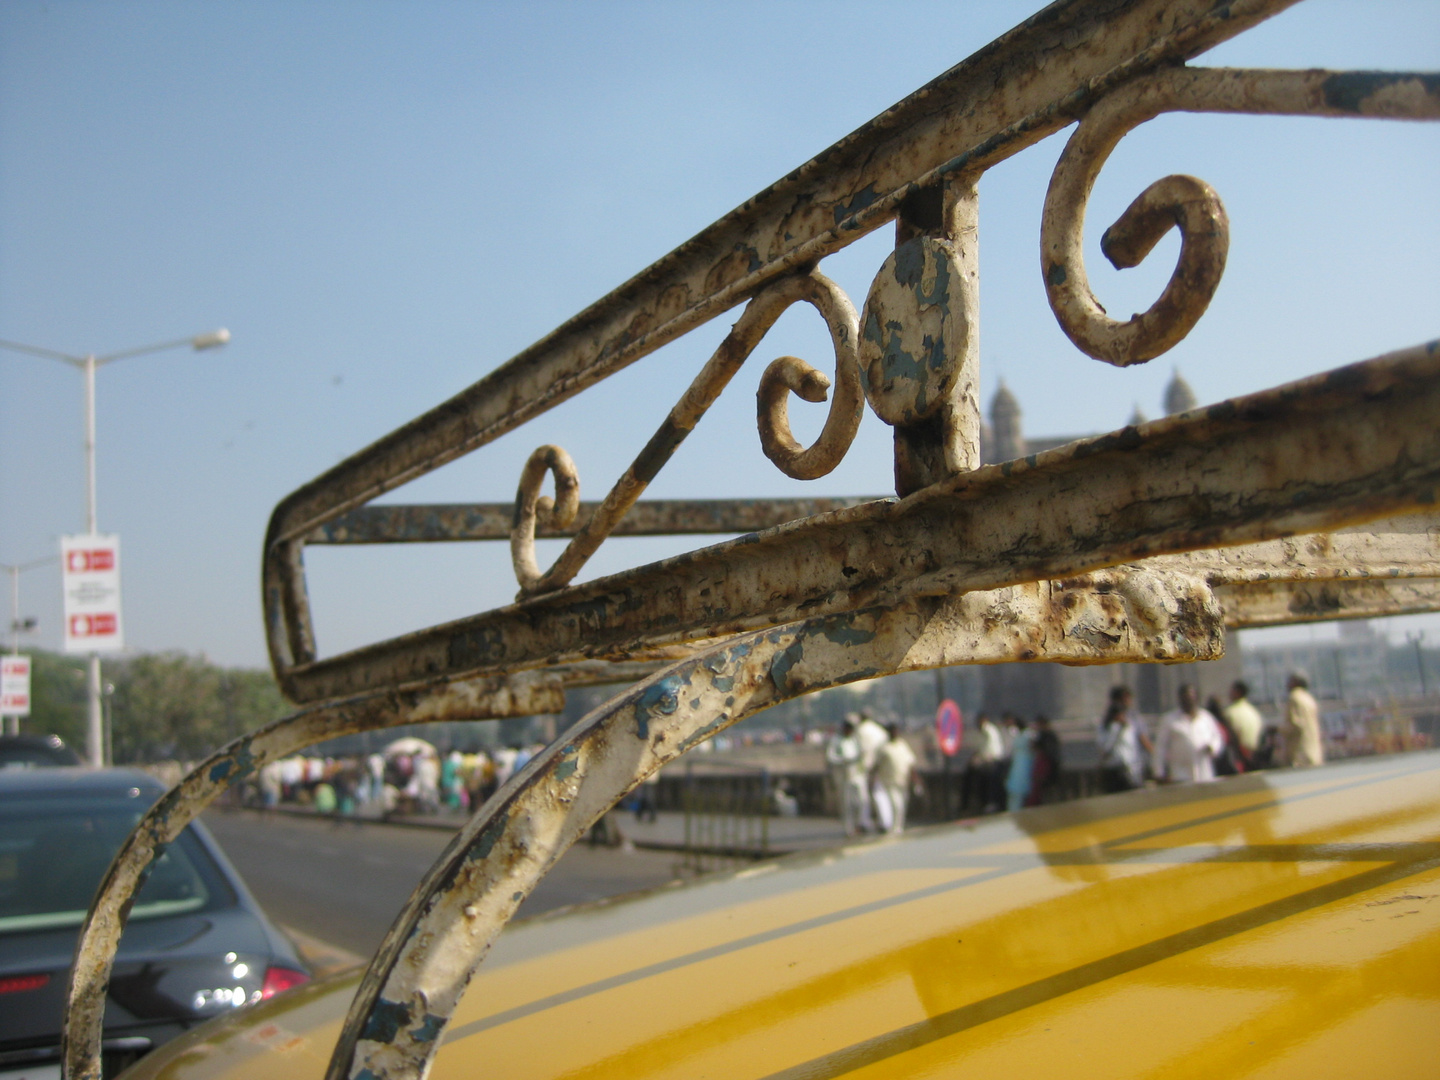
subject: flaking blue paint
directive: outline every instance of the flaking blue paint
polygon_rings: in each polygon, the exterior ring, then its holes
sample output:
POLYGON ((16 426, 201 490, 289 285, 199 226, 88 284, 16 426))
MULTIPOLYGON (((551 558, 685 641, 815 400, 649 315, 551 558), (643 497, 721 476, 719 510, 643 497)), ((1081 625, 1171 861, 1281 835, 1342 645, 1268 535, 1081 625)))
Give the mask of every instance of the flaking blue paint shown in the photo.
POLYGON ((1322 84, 1322 92, 1326 105, 1347 112, 1360 113, 1369 97, 1378 91, 1401 82, 1418 81, 1428 96, 1440 94, 1440 74, 1406 74, 1382 72, 1340 72, 1328 76, 1322 84))
POLYGON ((505 832, 506 818, 500 818, 491 823, 476 839, 476 841, 467 854, 467 859, 472 862, 482 860, 489 856, 495 845, 505 832))
POLYGON ((649 720, 653 711, 666 715, 673 714, 678 707, 681 688, 681 679, 674 674, 647 687, 637 699, 633 708, 636 721, 637 737, 648 742, 649 736, 649 720))
POLYGON ((870 643, 875 639, 876 635, 873 631, 860 629, 844 621, 827 626, 823 632, 823 636, 829 641, 842 646, 856 646, 870 643))
POLYGON ((789 674, 795 665, 801 662, 804 656, 803 642, 797 641, 789 647, 777 653, 771 662, 770 669, 771 679, 778 691, 785 693, 789 688, 789 674))
POLYGON ((407 1004, 388 1000, 382 997, 377 1001, 368 1018, 361 1039, 389 1044, 393 1042, 401 1029, 408 1026, 411 1020, 411 1009, 407 1004))
POLYGON ((847 218, 852 216, 857 212, 870 206, 879 198, 872 183, 854 194, 848 203, 839 203, 833 208, 834 223, 838 225, 847 218))

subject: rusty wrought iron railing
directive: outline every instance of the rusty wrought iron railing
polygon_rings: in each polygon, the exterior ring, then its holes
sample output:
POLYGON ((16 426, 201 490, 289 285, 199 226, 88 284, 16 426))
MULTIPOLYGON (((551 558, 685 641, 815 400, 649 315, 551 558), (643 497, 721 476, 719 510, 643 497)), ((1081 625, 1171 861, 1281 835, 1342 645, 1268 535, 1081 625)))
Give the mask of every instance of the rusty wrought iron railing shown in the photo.
POLYGON ((1105 233, 1102 250, 1117 267, 1136 266, 1171 227, 1183 241, 1171 281, 1149 310, 1125 322, 1109 317, 1091 294, 1080 249, 1089 190, 1111 150, 1135 126, 1169 111, 1434 120, 1440 117, 1437 74, 1206 69, 1188 61, 1288 6, 1293 0, 1067 0, 1048 7, 738 208, 469 388, 293 493, 275 509, 264 544, 263 601, 273 670, 299 711, 218 751, 158 802, 115 859, 81 935, 65 1036, 66 1075, 98 1079, 101 1021, 111 962, 136 887, 163 847, 219 793, 266 762, 339 734, 431 720, 492 718, 559 711, 566 686, 637 678, 634 686, 576 723, 477 811, 402 910, 359 989, 330 1065, 330 1078, 423 1076, 475 967, 537 879, 631 787, 715 732, 782 700, 859 678, 953 664, 1054 660, 1084 663, 1187 661, 1221 655, 1226 628, 1440 608, 1440 341, 1422 344, 1305 380, 993 467, 979 462, 977 182, 986 169, 1073 123, 1044 204, 1039 274, 1057 320, 1081 352, 1117 366, 1152 360, 1182 339, 1202 316, 1224 270, 1229 228, 1219 196, 1198 178, 1172 175, 1152 184, 1105 233), (377 497, 485 445, 698 326, 743 305, 733 329, 602 502, 579 503, 576 466, 561 447, 543 446, 527 462, 514 506, 368 506, 377 497), (789 477, 824 476, 844 455, 866 405, 894 429, 896 497, 879 500, 640 501, 645 489, 786 309, 800 302, 820 312, 834 347, 833 377, 792 356, 773 361, 759 377, 757 419, 764 452, 789 477), (514 604, 330 658, 318 655, 305 587, 304 548, 313 544, 509 539, 521 597, 514 604), (576 585, 575 576, 609 535, 748 533, 689 554, 576 585), (817 268, 825 257, 893 221, 897 243, 859 307, 817 268), (789 394, 831 403, 822 435, 806 448, 790 433, 789 394), (568 536, 563 554, 546 569, 535 560, 536 535, 568 536))

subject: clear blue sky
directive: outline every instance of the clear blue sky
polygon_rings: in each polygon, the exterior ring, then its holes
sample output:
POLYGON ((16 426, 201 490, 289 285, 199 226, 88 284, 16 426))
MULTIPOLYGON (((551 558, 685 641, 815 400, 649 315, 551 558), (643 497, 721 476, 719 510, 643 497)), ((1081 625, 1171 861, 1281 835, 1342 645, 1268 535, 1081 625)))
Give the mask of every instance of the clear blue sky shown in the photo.
MULTIPOLYGON (((107 352, 227 326, 235 341, 218 354, 180 351, 121 362, 99 373, 99 524, 122 535, 127 644, 139 650, 184 649, 230 664, 264 664, 257 572, 264 524, 278 499, 339 460, 461 389, 731 208, 1028 15, 1029 3, 558 4, 8 2, 0 7, 0 336, 69 352, 107 352)), ((982 184, 982 358, 986 401, 1001 375, 1020 397, 1029 434, 1086 433, 1121 426, 1137 403, 1152 416, 1175 366, 1209 402, 1429 339, 1440 333, 1440 124, 1170 116, 1126 138, 1102 176, 1090 208, 1091 279, 1112 312, 1148 307, 1174 262, 1173 236, 1137 271, 1103 272, 1097 234, 1154 178, 1192 172, 1217 187, 1233 221, 1230 264, 1210 313, 1182 346, 1146 367, 1120 371, 1081 357, 1060 333, 1045 304, 1038 259, 1038 216, 1062 135, 993 170, 982 184)), ((397 502, 510 499, 523 460, 536 445, 557 440, 577 458, 585 496, 601 497, 729 324, 722 319, 524 429, 392 496, 397 502)), ((506 547, 311 550, 311 589, 324 653, 497 605, 514 594, 506 547)), ((56 362, 0 353, 0 562, 42 557, 83 524, 81 377, 56 362)), ((758 452, 752 390, 765 361, 788 351, 828 365, 828 344, 812 313, 789 313, 653 488, 652 495, 883 494, 890 485, 889 431, 871 414, 841 470, 809 485, 783 479, 758 452)), ((1250 66, 1440 70, 1440 3, 1309 1, 1196 62, 1250 66)), ((24 611, 41 619, 40 646, 59 647, 59 571, 50 566, 23 576, 24 611)), ((862 297, 890 242, 884 229, 825 264, 855 298, 862 297)), ((648 560, 683 545, 630 540, 600 553, 595 573, 648 560)))

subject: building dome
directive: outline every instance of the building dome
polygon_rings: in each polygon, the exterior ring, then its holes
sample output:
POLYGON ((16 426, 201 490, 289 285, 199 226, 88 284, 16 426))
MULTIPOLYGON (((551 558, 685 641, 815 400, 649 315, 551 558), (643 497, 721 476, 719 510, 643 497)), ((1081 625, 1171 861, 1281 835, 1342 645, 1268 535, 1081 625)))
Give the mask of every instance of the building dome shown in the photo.
POLYGON ((1198 402, 1193 391, 1189 385, 1180 375, 1177 369, 1166 389, 1163 401, 1164 408, 1167 415, 1185 412, 1195 408, 1198 402))
POLYGON ((986 457, 988 461, 995 462, 1009 461, 1025 456, 1026 449, 1021 420, 1021 411, 1018 401, 1001 380, 990 406, 990 443, 986 457))
POLYGON ((998 421, 1011 420, 1018 418, 1021 413, 1019 402, 1001 379, 998 388, 991 401, 990 414, 992 424, 998 421))

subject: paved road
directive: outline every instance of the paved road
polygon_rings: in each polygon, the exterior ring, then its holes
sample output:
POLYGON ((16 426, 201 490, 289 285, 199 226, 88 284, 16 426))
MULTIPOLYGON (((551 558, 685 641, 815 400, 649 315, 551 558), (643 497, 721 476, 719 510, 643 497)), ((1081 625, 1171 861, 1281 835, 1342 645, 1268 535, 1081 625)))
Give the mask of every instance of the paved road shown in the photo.
MULTIPOLYGON (((367 823, 362 825, 258 812, 211 809, 203 818, 259 901, 276 921, 320 942, 366 957, 373 953, 408 896, 450 838, 448 831, 367 823)), ((569 904, 584 902, 660 885, 675 877, 678 857, 673 853, 580 847, 570 850, 521 907, 520 915, 531 915, 569 904)))

